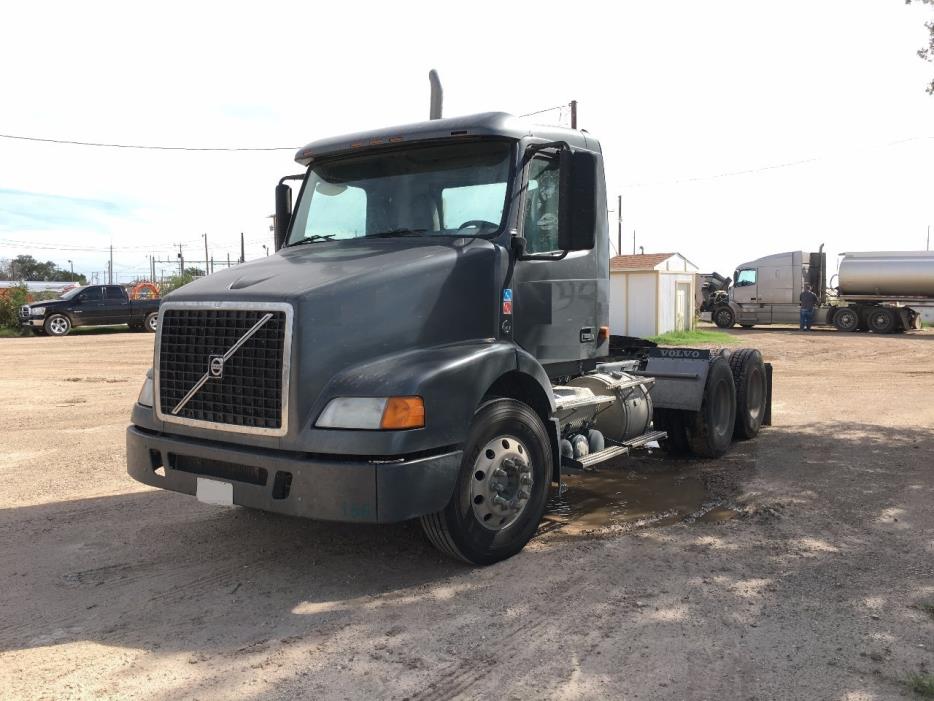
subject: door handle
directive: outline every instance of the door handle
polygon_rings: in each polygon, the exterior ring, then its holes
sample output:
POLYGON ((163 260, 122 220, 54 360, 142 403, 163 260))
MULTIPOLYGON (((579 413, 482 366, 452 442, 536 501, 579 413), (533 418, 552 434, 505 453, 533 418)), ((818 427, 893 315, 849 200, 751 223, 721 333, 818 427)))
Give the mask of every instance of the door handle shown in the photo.
POLYGON ((580 342, 583 343, 594 342, 594 332, 593 327, 585 327, 580 329, 580 342))
POLYGON ((753 301, 757 301, 757 297, 751 297, 750 300, 753 301))

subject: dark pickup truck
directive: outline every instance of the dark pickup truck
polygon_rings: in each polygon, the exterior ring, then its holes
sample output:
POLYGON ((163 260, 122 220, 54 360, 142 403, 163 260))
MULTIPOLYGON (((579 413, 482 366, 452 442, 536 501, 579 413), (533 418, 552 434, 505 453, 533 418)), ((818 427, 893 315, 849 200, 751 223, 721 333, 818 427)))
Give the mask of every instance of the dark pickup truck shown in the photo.
POLYGON ((73 327, 86 326, 126 324, 133 330, 155 332, 158 326, 159 299, 130 300, 124 287, 116 285, 81 286, 70 290, 57 299, 38 302, 23 306, 20 311, 21 325, 30 327, 39 335, 66 336, 73 327))

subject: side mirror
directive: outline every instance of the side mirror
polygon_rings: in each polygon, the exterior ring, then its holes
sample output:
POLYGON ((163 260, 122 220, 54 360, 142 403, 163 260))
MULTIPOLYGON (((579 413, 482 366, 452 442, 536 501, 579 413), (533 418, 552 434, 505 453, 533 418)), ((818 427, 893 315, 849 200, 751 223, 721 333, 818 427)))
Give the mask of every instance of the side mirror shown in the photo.
POLYGON ((566 251, 589 250, 595 246, 595 231, 597 223, 597 161, 594 154, 584 151, 572 151, 565 149, 560 152, 558 248, 566 251))
POLYGON ((279 250, 284 245, 291 220, 292 212, 292 191, 290 186, 280 182, 275 189, 275 213, 274 228, 275 250, 279 250))

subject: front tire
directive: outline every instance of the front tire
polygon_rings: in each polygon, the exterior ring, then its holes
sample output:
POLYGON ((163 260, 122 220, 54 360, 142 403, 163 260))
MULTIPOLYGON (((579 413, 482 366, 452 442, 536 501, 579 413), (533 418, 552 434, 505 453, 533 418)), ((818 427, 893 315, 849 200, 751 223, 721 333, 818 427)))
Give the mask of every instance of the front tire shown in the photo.
POLYGON ((43 326, 46 335, 59 337, 67 335, 70 331, 72 327, 70 320, 67 316, 60 314, 54 314, 47 319, 43 326))
POLYGON ((720 328, 731 328, 735 322, 735 314, 729 306, 721 306, 713 311, 713 319, 716 325, 720 328))
POLYGON ((469 432, 455 489, 447 506, 441 511, 421 517, 421 524, 430 542, 443 553, 472 564, 487 565, 506 559, 519 552, 535 533, 543 516, 553 469, 553 461, 548 436, 541 418, 528 406, 515 400, 502 398, 486 402, 475 413, 469 432))

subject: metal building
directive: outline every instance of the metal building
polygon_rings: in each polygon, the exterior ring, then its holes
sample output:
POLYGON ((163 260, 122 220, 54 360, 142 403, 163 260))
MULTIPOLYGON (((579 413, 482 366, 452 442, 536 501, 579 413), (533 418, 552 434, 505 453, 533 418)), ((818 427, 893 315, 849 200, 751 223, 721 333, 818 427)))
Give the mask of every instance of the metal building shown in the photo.
POLYGON ((641 337, 649 337, 675 330, 690 330, 694 328, 694 304, 697 267, 679 253, 648 253, 613 257, 610 261, 610 330, 611 334, 641 337))

